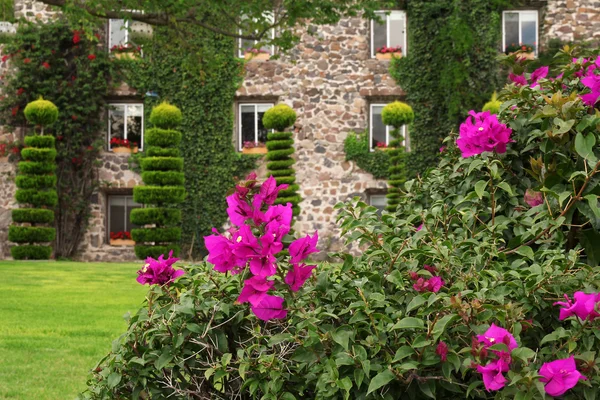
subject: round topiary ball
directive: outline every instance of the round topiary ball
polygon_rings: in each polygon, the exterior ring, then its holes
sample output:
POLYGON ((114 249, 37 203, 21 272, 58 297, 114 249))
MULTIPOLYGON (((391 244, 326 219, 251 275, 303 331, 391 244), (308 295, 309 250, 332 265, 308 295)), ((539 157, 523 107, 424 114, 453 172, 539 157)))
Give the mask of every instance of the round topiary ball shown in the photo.
POLYGON ((41 96, 38 100, 28 103, 24 110, 24 114, 27 120, 32 123, 38 125, 44 126, 49 125, 55 122, 58 118, 59 111, 55 104, 54 105, 51 101, 45 100, 41 96))
POLYGON ((164 102, 159 105, 153 108, 150 117, 150 122, 154 125, 159 128, 166 129, 171 129, 175 128, 180 125, 182 119, 182 115, 181 110, 177 107, 166 102, 164 102))
POLYGON ((266 111, 263 117, 263 124, 266 129, 273 129, 279 132, 283 132, 287 128, 292 126, 295 122, 297 117, 295 111, 289 106, 285 104, 279 104, 266 111))
POLYGON ((382 111, 382 119, 384 124, 398 128, 404 125, 411 123, 414 119, 414 113, 412 108, 408 104, 398 101, 396 101, 385 106, 382 111))
POLYGON ((482 110, 483 112, 488 111, 492 114, 498 114, 500 110, 500 107, 502 103, 501 101, 497 100, 495 91, 492 96, 492 99, 484 105, 482 110))

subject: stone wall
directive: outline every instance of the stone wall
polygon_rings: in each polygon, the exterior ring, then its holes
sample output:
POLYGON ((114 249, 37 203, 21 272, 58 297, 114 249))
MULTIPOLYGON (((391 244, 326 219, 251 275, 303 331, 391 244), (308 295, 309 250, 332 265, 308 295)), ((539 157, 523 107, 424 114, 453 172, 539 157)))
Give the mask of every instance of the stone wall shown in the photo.
POLYGON ((600 41, 600 1, 594 0, 549 0, 545 10, 542 29, 543 40, 546 44, 550 38, 557 38, 562 41, 571 42, 577 42, 590 40, 596 44, 600 41))
POLYGON ((32 21, 39 20, 37 21, 47 22, 57 17, 59 13, 53 10, 51 6, 42 3, 37 1, 31 0, 15 0, 14 4, 15 16, 17 19, 23 17, 28 20, 32 21))

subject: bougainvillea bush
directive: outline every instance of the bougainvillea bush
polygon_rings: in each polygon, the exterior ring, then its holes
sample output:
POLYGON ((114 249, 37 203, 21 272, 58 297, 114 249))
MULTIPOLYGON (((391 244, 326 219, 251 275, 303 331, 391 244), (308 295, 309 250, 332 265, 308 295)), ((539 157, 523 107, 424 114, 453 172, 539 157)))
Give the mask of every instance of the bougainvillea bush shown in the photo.
MULTIPOLYGON (((593 107, 600 94, 595 58, 585 60, 568 48, 556 59, 565 63, 561 77, 550 77, 545 70, 527 71, 527 62, 509 58, 515 77, 498 96, 503 103, 498 114, 471 112, 457 133, 447 137, 438 167, 405 184, 396 212, 379 215, 376 209, 358 200, 338 205, 340 226, 346 241, 360 246, 360 253, 340 253, 341 265, 319 265, 295 293, 286 278, 293 267, 294 251, 277 263, 276 272, 257 285, 246 281, 262 274, 263 260, 278 256, 270 246, 267 224, 252 202, 229 202, 248 226, 257 243, 236 228, 230 235, 214 234, 222 246, 211 250, 210 260, 222 273, 209 273, 212 264, 189 267, 177 281, 153 288, 146 307, 132 318, 130 328, 96 370, 84 398, 88 398, 319 399, 436 399, 459 398, 496 399, 594 399, 598 397, 600 278, 597 263, 598 156, 596 144, 600 119, 593 107), (262 296, 277 296, 285 299, 271 308, 276 314, 266 322, 255 311, 250 295, 260 305, 262 296), (248 266, 240 270, 240 257, 255 263, 255 274, 248 266)), ((257 192, 246 184, 237 189, 238 197, 247 189, 257 192)), ((311 249, 310 235, 300 247, 311 249)))

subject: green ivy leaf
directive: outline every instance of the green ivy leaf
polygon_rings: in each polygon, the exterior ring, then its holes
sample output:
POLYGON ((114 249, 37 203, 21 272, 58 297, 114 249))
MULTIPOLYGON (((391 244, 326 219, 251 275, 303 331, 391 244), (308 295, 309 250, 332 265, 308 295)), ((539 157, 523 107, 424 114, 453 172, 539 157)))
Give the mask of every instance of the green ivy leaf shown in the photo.
POLYGON ((590 162, 591 164, 595 164, 597 161, 593 151, 596 141, 595 135, 591 134, 584 135, 580 132, 581 133, 577 133, 575 140, 575 149, 578 154, 583 158, 590 162))

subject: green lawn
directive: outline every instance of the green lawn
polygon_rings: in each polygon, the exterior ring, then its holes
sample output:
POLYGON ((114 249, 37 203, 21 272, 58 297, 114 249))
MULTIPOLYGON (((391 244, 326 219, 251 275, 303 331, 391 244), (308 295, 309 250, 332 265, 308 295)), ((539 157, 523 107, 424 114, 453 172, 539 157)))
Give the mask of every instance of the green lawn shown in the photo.
POLYGON ((135 312, 143 300, 147 289, 135 281, 140 263, 115 264, 109 263, 41 262, 7 262, 0 262, 0 399, 47 400, 73 399, 84 389, 89 370, 110 350, 112 341, 127 328, 122 316, 128 312, 135 312))

